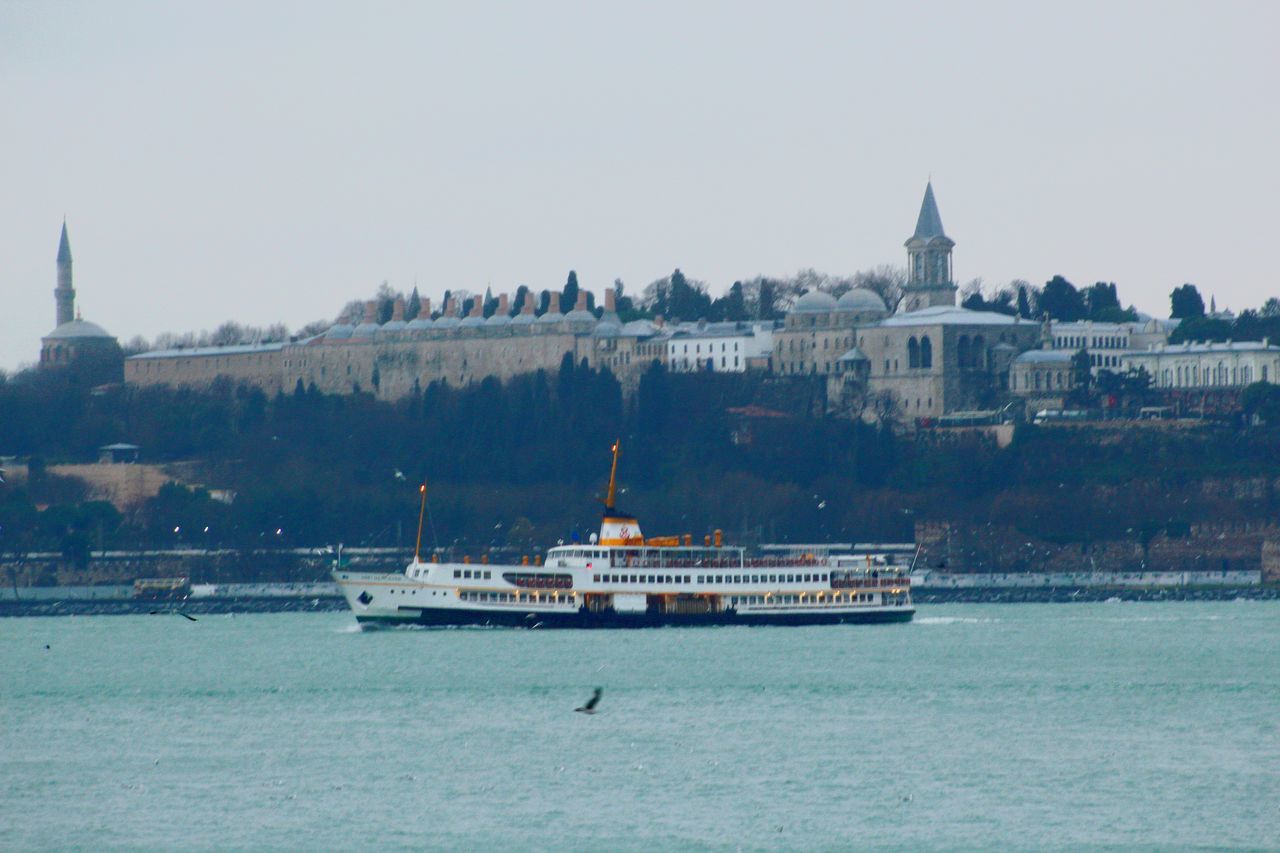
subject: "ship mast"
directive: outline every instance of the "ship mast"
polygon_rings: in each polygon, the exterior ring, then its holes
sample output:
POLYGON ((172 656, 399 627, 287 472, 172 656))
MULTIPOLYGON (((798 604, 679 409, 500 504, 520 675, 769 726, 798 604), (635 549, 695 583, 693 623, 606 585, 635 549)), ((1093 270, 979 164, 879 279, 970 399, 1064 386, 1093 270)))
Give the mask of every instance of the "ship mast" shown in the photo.
POLYGON ((613 458, 607 494, 605 502, 606 511, 611 512, 615 510, 616 496, 616 472, 617 468, 620 444, 620 439, 616 439, 612 447, 613 458))
POLYGON ((415 549, 414 564, 420 563, 420 548, 425 510, 426 490, 425 483, 420 486, 421 501, 420 512, 415 549))

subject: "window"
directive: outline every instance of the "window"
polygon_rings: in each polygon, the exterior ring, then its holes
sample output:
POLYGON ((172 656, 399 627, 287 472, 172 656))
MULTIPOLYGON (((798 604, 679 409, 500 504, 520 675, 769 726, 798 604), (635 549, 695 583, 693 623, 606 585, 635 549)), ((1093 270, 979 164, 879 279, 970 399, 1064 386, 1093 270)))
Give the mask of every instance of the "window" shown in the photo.
POLYGON ((925 336, 921 338, 920 347, 920 367, 924 369, 932 368, 932 345, 929 337, 925 336))

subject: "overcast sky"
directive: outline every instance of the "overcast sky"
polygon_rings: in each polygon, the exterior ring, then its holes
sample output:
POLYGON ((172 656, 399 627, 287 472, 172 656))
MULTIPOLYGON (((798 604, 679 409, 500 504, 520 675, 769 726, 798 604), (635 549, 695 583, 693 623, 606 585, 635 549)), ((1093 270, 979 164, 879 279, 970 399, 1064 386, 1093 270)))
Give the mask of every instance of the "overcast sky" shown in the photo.
POLYGON ((62 3, 0 2, 0 280, 0 368, 33 361, 54 320, 55 253, 63 215, 68 221, 82 313, 119 337, 211 329, 225 320, 298 325, 335 315, 348 300, 371 295, 382 280, 437 298, 447 288, 561 287, 570 268, 597 293, 619 276, 633 292, 677 267, 721 292, 738 277, 791 274, 803 266, 841 275, 882 263, 901 264, 930 173, 960 279, 1116 281, 1124 302, 1167 316, 1169 290, 1187 280, 1237 311, 1280 293, 1276 256, 1280 181, 1280 4, 1274 3, 604 3, 62 3))

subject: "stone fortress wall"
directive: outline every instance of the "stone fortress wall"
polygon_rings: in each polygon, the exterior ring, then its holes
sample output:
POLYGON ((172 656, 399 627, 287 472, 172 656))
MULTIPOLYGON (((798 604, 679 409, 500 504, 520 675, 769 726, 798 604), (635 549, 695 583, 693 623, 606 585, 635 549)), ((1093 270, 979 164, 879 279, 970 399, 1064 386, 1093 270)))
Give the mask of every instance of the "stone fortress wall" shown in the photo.
POLYGON ((403 302, 397 301, 391 321, 380 325, 374 321, 376 302, 367 302, 364 321, 356 326, 340 323, 312 338, 285 343, 169 350, 145 353, 125 359, 125 381, 133 385, 208 388, 219 375, 254 386, 271 395, 301 387, 331 394, 369 393, 386 400, 401 399, 439 380, 459 387, 491 377, 503 382, 523 373, 558 370, 566 354, 595 368, 610 368, 627 392, 634 391, 644 370, 654 361, 666 361, 665 341, 673 330, 645 320, 622 324, 615 313, 613 289, 607 289, 601 318, 587 311, 586 291, 582 291, 576 308, 564 316, 553 308, 539 317, 533 313, 534 298, 526 299, 524 312, 510 317, 505 293, 492 317, 458 317, 458 305, 446 304, 444 311, 432 319, 428 300, 420 318, 405 322, 403 302))

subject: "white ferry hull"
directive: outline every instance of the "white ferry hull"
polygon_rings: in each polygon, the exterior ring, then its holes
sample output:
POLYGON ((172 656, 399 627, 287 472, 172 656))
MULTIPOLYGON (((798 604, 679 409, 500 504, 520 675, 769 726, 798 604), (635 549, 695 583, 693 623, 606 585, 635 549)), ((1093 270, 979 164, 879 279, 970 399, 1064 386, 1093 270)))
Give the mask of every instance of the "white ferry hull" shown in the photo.
POLYGON ((776 613, 739 613, 731 610, 719 613, 691 614, 652 613, 636 614, 607 611, 592 613, 582 609, 574 613, 521 613, 478 610, 424 608, 413 614, 411 607, 394 614, 356 614, 357 622, 364 628, 406 626, 437 627, 494 627, 550 629, 564 628, 591 629, 728 626, 735 625, 760 626, 855 624, 909 622, 914 616, 914 608, 893 608, 840 613, 808 612, 776 613))
POLYGON ((417 583, 400 574, 374 574, 341 571, 332 574, 359 623, 364 628, 406 626, 435 627, 505 627, 531 629, 580 628, 632 628, 755 625, 759 626, 853 624, 908 622, 913 618, 914 608, 908 601, 900 604, 818 605, 757 605, 694 613, 671 612, 658 607, 619 609, 608 607, 593 609, 565 600, 550 601, 544 594, 541 600, 484 604, 468 601, 458 589, 440 585, 417 583))

